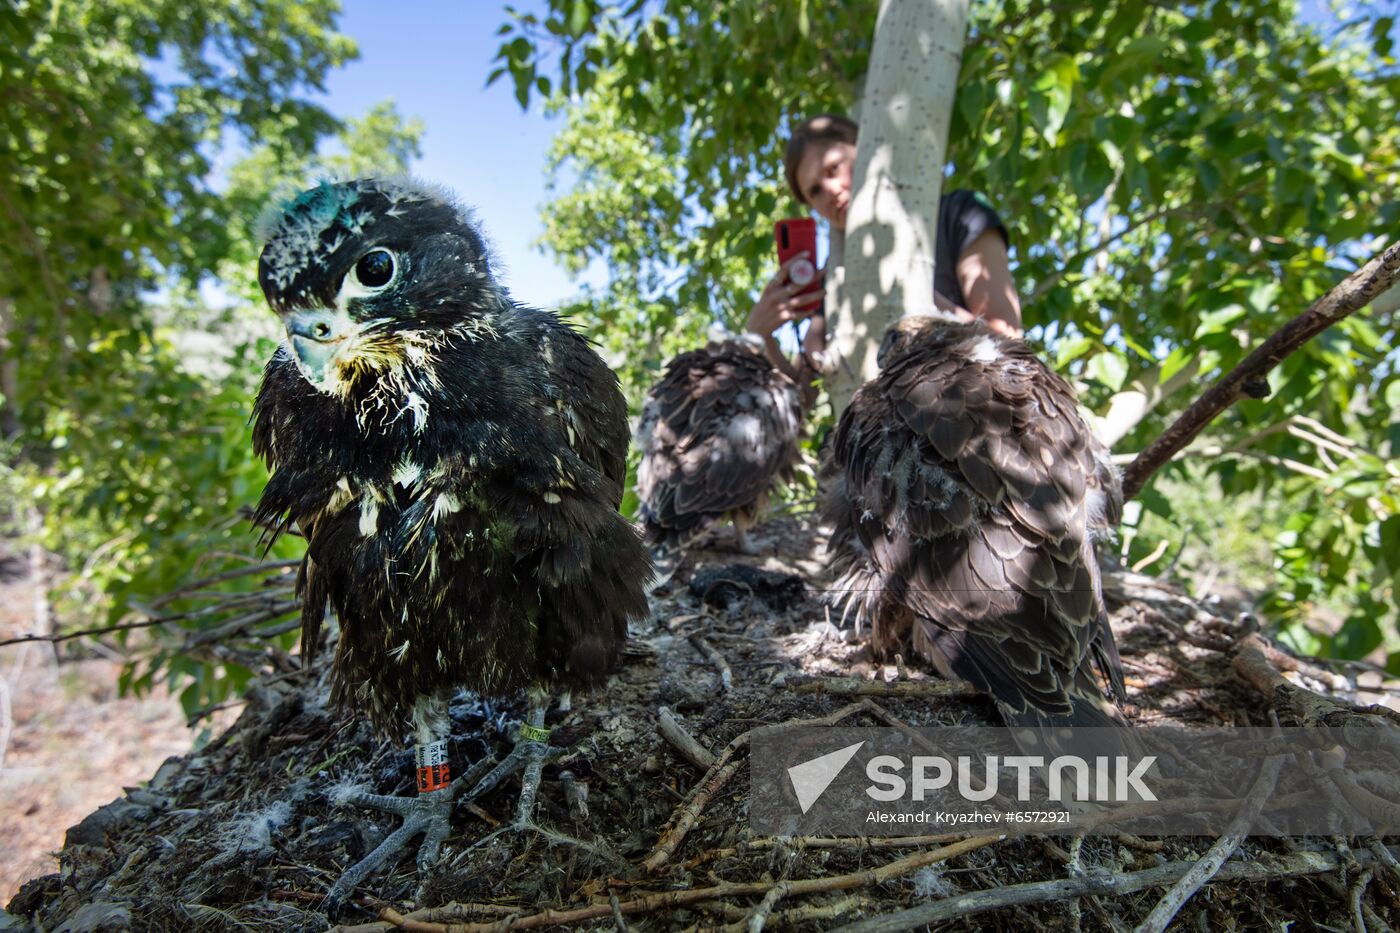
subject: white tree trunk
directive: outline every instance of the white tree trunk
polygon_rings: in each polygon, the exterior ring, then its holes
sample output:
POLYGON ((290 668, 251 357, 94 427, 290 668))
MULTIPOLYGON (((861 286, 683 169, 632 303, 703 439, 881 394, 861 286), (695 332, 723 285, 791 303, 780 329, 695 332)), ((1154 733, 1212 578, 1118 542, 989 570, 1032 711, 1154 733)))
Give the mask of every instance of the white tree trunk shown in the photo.
POLYGON ((859 385, 877 375, 876 354, 887 327, 906 313, 932 312, 937 215, 947 137, 966 32, 968 0, 882 0, 860 114, 861 127, 844 243, 844 275, 829 276, 828 307, 837 309, 831 320, 829 363, 835 366, 827 384, 838 417, 859 385))

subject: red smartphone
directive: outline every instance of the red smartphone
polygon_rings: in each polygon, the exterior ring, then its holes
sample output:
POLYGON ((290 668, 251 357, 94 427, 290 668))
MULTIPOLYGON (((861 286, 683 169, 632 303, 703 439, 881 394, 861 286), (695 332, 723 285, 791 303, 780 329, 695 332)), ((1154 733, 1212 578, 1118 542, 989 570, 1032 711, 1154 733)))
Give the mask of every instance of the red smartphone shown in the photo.
POLYGON ((790 269, 789 278, 794 284, 804 285, 810 282, 811 287, 798 292, 795 298, 812 297, 798 306, 800 310, 806 310, 820 305, 824 294, 821 277, 816 268, 816 224, 811 218, 789 218, 776 221, 775 234, 779 263, 784 263, 799 253, 806 252, 809 259, 808 263, 799 262, 790 269))

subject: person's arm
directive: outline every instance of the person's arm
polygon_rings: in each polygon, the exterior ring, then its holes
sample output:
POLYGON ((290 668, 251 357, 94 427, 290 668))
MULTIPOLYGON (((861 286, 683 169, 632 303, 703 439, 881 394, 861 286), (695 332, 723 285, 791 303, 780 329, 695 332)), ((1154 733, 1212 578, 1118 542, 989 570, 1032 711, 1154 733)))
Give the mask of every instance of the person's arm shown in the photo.
POLYGON ((966 310, 974 316, 984 319, 990 327, 1008 336, 1017 337, 1022 335, 1020 302, 1010 271, 1006 244, 998 230, 989 229, 976 238, 957 260, 956 277, 967 303, 966 310))
POLYGON ((791 265, 802 259, 811 259, 805 252, 789 258, 769 281, 751 311, 747 324, 747 330, 763 338, 766 355, 779 370, 794 379, 798 378, 798 370, 784 355, 773 333, 784 324, 808 318, 816 312, 816 307, 798 307, 811 301, 810 296, 804 296, 800 302, 793 299, 800 291, 811 288, 811 283, 799 286, 790 282, 788 276, 791 265))

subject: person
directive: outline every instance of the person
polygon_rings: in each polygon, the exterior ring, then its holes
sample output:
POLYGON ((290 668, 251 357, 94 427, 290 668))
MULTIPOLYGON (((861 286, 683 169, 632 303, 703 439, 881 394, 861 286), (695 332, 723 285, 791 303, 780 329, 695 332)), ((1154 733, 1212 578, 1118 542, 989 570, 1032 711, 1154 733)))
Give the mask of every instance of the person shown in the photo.
MULTIPOLYGON (((983 318, 991 328, 1013 337, 1021 336, 1020 302, 1009 268, 1007 230, 995 210, 981 196, 967 190, 953 190, 940 197, 935 262, 935 303, 938 308, 968 319, 983 318)), ((844 230, 850 201, 858 125, 847 117, 825 113, 802 122, 791 135, 785 154, 785 177, 794 196, 828 222, 832 230, 844 230)), ((825 320, 820 305, 809 307, 810 296, 793 297, 811 286, 792 284, 788 272, 799 260, 816 261, 802 253, 786 261, 763 289, 748 318, 747 329, 763 338, 767 357, 806 388, 816 375, 811 356, 826 348, 825 320), (785 358, 774 335, 784 324, 810 320, 796 367, 785 358)))

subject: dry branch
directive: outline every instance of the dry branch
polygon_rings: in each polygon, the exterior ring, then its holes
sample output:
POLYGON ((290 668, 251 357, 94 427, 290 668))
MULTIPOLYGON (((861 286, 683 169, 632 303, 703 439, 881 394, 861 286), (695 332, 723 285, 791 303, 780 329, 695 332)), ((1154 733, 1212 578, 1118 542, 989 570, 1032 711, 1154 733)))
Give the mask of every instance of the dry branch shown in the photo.
POLYGON ((728 663, 721 653, 708 641, 700 635, 691 635, 688 640, 701 654, 715 666, 718 672, 721 691, 728 692, 733 689, 733 676, 732 671, 728 663))
POLYGON ((803 694, 824 694, 834 696, 860 696, 890 698, 972 697, 978 695, 972 685, 963 681, 903 681, 889 682, 866 680, 850 677, 836 677, 800 682, 791 686, 793 692, 803 694))
MULTIPOLYGON (((710 800, 730 780, 744 763, 734 756, 748 744, 752 729, 737 737, 728 744, 702 780, 673 815, 669 829, 665 832, 643 864, 644 872, 655 872, 669 860, 696 822, 710 800)), ((789 722, 784 725, 797 726, 832 725, 855 713, 869 710, 869 703, 862 701, 844 707, 827 717, 789 722)))
MULTIPOLYGON (((988 889, 937 901, 838 928, 836 933, 897 933, 992 910, 1094 895, 1122 895, 1172 884, 1189 872, 1198 863, 1181 860, 1138 872, 1115 874, 1087 874, 1077 878, 1035 882, 988 889)), ((1218 882, 1250 882, 1269 881, 1335 871, 1341 863, 1340 856, 1330 852, 1303 852, 1285 856, 1262 856, 1252 861, 1226 863, 1213 879, 1218 882)), ((1364 863, 1373 860, 1369 851, 1356 854, 1364 863)))
POLYGON ((658 709, 658 731, 687 761, 699 768, 707 770, 715 764, 715 755, 700 744, 684 727, 669 709, 663 706, 658 709))
POLYGON ((1239 846, 1258 816, 1266 800, 1273 792, 1285 756, 1272 756, 1265 762, 1239 813, 1212 847, 1167 893, 1134 933, 1162 933, 1191 896, 1214 876, 1239 846))
POLYGON ((1336 286, 1269 338, 1186 410, 1164 433, 1145 448, 1124 472, 1123 485, 1125 498, 1133 498, 1141 491, 1152 474, 1195 438, 1212 420, 1241 397, 1252 392, 1269 372, 1288 356, 1325 329, 1368 304, 1400 280, 1400 242, 1396 242, 1336 286))
MULTIPOLYGON (((789 896, 798 896, 878 885, 924 867, 954 858, 1001 841, 1005 835, 972 837, 941 848, 917 853, 878 868, 825 878, 805 879, 785 882, 789 896)), ((608 902, 570 910, 546 910, 535 914, 482 923, 432 923, 415 920, 412 914, 404 916, 387 908, 380 917, 411 933, 497 933, 559 925, 565 926, 613 916, 613 906, 608 902)), ((618 908, 623 915, 645 914, 659 910, 679 908, 711 900, 747 896, 767 895, 775 886, 767 881, 741 883, 724 883, 704 888, 668 891, 619 902, 618 908)))

